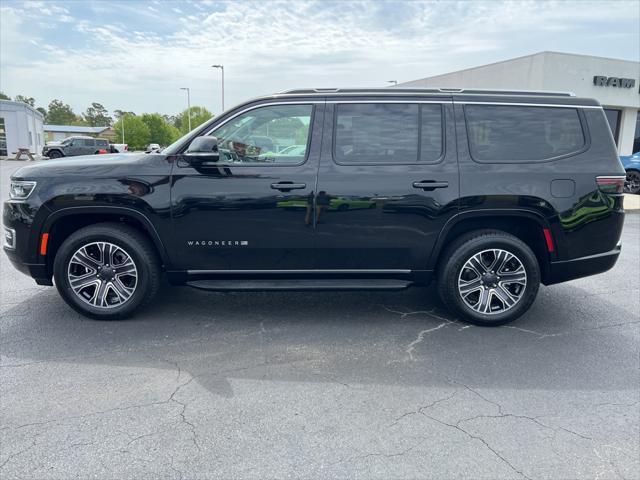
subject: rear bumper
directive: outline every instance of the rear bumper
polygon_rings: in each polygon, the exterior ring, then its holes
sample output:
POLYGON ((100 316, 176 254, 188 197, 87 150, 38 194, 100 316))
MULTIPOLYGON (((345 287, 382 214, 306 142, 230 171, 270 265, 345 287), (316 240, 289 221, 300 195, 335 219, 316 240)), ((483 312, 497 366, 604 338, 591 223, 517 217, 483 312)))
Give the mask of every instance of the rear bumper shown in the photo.
POLYGON ((552 262, 550 263, 548 273, 543 283, 546 285, 550 285, 605 272, 611 269, 616 263, 621 251, 621 244, 618 244, 614 249, 608 252, 592 255, 571 260, 552 262))

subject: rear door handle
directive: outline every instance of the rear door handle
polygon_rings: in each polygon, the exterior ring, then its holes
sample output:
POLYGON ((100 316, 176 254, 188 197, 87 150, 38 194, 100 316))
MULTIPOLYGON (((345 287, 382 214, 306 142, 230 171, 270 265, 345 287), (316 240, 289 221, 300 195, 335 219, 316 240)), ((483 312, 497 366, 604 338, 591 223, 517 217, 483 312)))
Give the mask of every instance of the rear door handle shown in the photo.
POLYGON ((423 181, 413 183, 413 187, 418 189, 429 190, 433 190, 437 188, 448 188, 448 182, 444 181, 423 180, 423 181))
POLYGON ((273 189, 287 192, 288 191, 296 189, 302 189, 306 188, 306 183, 281 182, 277 182, 279 183, 272 183, 271 185, 271 189, 273 189))

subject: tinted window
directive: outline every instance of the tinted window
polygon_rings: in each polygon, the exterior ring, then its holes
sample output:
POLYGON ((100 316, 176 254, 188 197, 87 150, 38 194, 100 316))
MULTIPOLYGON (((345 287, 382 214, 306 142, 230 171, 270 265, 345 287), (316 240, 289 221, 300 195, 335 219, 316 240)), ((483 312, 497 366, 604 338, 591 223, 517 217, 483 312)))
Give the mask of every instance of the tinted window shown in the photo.
POLYGON ((466 105, 465 111, 469 141, 472 156, 475 160, 487 162, 500 161, 514 162, 523 161, 540 161, 577 152, 582 148, 585 142, 580 120, 577 110, 568 108, 482 105, 466 105))
POLYGON ((238 116, 215 130, 210 134, 217 137, 221 161, 227 163, 288 163, 293 164, 302 163, 306 157, 313 107, 312 105, 279 105, 256 108, 238 116))
POLYGON ((108 141, 105 139, 98 139, 97 138, 96 143, 98 146, 103 146, 103 147, 108 145, 108 141))
POLYGON ((81 139, 79 145, 89 146, 93 147, 95 145, 95 141, 92 139, 83 139, 82 141, 81 139))
POLYGON ((340 163, 415 163, 418 158, 418 104, 341 104, 337 106, 335 144, 335 158, 340 163))

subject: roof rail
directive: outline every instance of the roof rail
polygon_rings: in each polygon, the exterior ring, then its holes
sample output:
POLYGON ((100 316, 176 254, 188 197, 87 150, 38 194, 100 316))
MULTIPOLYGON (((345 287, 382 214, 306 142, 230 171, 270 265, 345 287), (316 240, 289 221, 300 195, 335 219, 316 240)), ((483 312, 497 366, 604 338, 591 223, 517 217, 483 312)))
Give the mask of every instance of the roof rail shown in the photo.
POLYGON ((365 94, 386 94, 390 95, 399 94, 450 94, 479 95, 544 96, 575 97, 575 93, 563 91, 516 90, 490 89, 443 88, 388 87, 386 88, 318 88, 292 89, 280 92, 276 95, 310 95, 327 94, 327 93, 344 95, 365 94))

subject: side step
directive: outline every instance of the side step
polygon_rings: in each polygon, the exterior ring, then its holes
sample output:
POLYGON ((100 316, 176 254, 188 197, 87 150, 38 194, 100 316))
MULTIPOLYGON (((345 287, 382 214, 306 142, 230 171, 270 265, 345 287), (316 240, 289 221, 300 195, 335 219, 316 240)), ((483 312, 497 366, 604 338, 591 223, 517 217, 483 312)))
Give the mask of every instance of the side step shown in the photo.
POLYGON ((199 280, 187 282, 188 286, 202 290, 217 291, 305 291, 313 290, 317 291, 340 290, 403 290, 412 285, 411 281, 388 279, 291 279, 273 280, 199 280))

